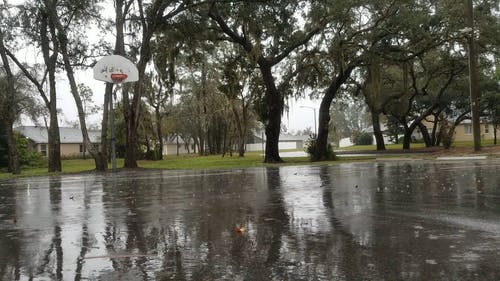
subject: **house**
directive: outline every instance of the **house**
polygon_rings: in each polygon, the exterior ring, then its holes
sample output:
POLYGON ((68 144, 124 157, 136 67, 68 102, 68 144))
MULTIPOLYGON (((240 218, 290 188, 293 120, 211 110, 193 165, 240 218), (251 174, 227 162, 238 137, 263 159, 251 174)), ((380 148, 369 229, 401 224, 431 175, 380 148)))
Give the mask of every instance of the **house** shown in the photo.
MULTIPOLYGON (((86 151, 83 145, 83 138, 80 128, 61 127, 59 129, 61 145, 60 144, 61 157, 77 157, 84 156, 86 151)), ((30 148, 44 156, 48 156, 48 131, 46 127, 38 126, 21 126, 13 129, 29 140, 30 148)), ((98 146, 100 142, 100 136, 101 132, 97 130, 88 130, 90 140, 94 145, 98 146)))
MULTIPOLYGON (((465 120, 455 127, 454 142, 466 141, 473 141, 472 124, 471 120, 465 120)), ((490 140, 494 139, 494 129, 493 125, 488 122, 481 120, 480 127, 480 134, 481 140, 490 140)))
POLYGON ((194 144, 190 141, 187 145, 186 143, 183 139, 177 136, 173 136, 167 138, 163 145, 163 155, 169 155, 186 154, 195 152, 194 148, 194 144))
MULTIPOLYGON (((454 142, 473 141, 472 126, 472 121, 468 119, 463 121, 458 125, 455 128, 453 139, 454 142)), ((485 120, 481 120, 480 127, 480 136, 482 140, 490 140, 494 139, 494 126, 490 123, 485 120)), ((380 124, 384 139, 385 144, 390 143, 387 133, 387 129, 384 124, 380 124)), ((425 119, 423 123, 426 127, 430 135, 432 132, 433 122, 425 119)), ((422 134, 418 128, 413 132, 412 137, 416 139, 421 139, 423 138, 422 134)), ((364 132, 373 133, 373 129, 374 128, 370 127, 363 130, 364 132)), ((374 141, 375 144, 375 138, 374 141)))
MULTIPOLYGON (((289 149, 292 150, 299 149, 303 149, 306 141, 310 138, 306 135, 297 135, 299 136, 291 135, 280 135, 279 140, 278 147, 279 145, 279 150, 285 150, 289 149)), ((246 151, 265 151, 265 143, 266 139, 265 134, 254 134, 253 139, 246 146, 246 151)))
MULTIPOLYGON (((391 136, 388 135, 388 129, 386 125, 381 123, 382 124, 379 124, 383 137, 384 141, 385 144, 389 144, 393 143, 391 140, 391 136)), ((373 126, 371 126, 364 129, 362 129, 362 132, 373 134, 374 134, 374 131, 373 126)), ((343 147, 348 146, 349 143, 344 141, 344 142, 342 145, 339 141, 339 147, 343 147)), ((376 144, 376 139, 374 135, 372 143, 375 144, 376 144)), ((353 145, 350 139, 351 146, 352 145, 353 145)))

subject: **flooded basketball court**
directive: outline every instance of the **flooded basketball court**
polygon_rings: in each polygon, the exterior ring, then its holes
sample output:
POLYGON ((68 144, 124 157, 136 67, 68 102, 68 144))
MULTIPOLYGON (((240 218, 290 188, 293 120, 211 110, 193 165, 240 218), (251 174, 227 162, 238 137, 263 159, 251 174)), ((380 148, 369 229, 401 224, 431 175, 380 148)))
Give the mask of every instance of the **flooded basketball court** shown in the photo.
POLYGON ((142 170, 104 174, 90 174, 29 178, 0 182, 0 280, 496 280, 500 279, 500 175, 500 160, 479 161, 395 161, 343 164, 327 166, 274 167, 231 170, 183 171, 156 171, 142 170))

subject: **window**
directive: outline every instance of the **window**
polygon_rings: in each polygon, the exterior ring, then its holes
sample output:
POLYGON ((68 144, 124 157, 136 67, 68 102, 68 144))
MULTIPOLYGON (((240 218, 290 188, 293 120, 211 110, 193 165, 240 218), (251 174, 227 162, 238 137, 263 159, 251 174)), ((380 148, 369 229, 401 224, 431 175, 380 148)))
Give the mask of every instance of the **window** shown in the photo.
POLYGON ((489 125, 487 124, 484 125, 484 130, 487 135, 489 132, 489 125))
POLYGON ((86 150, 84 150, 84 147, 81 143, 79 147, 80 147, 79 151, 80 149, 80 153, 82 153, 86 150))
POLYGON ((42 156, 47 156, 47 145, 45 144, 41 144, 40 147, 40 152, 42 156))
POLYGON ((465 132, 463 133, 468 134, 472 134, 472 128, 471 124, 464 124, 464 130, 465 132))

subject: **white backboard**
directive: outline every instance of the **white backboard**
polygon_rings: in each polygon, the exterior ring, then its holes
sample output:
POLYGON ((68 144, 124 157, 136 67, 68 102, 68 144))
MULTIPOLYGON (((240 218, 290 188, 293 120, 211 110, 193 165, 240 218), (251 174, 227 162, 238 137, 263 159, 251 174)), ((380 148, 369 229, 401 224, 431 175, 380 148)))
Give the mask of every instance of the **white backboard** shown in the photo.
POLYGON ((122 56, 118 55, 111 55, 101 58, 96 64, 93 69, 94 79, 101 81, 107 82, 114 83, 111 77, 111 74, 125 74, 128 76, 120 83, 133 82, 138 81, 139 77, 137 68, 133 62, 122 56))

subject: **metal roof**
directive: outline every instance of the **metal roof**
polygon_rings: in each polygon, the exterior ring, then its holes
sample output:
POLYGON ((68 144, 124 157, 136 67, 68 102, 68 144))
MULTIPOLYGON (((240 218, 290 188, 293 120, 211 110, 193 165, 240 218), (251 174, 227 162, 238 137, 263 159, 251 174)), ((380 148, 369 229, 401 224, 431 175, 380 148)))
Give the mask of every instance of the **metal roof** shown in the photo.
MULTIPOLYGON (((36 143, 48 143, 48 132, 46 127, 38 126, 21 126, 13 129, 29 139, 36 143)), ((81 130, 79 128, 63 127, 59 127, 60 137, 61 143, 83 143, 83 138, 81 130)), ((100 130, 88 130, 89 137, 92 143, 96 143, 100 142, 100 130)))

